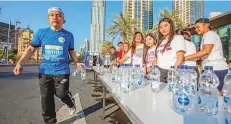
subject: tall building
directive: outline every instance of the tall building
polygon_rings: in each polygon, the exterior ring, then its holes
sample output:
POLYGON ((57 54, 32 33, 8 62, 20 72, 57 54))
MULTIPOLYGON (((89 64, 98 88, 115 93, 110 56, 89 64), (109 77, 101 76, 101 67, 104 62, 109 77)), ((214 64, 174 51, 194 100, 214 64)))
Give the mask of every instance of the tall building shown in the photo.
POLYGON ((135 26, 135 28, 139 31, 141 31, 151 29, 153 28, 153 0, 124 0, 123 3, 123 13, 125 14, 129 14, 129 18, 134 19, 134 18, 137 19, 138 23, 135 26))
POLYGON ((196 20, 200 18, 204 17, 204 0, 199 1, 193 0, 195 1, 187 0, 174 0, 173 3, 173 10, 177 10, 179 12, 178 17, 180 19, 186 24, 190 24, 195 23, 196 20))
MULTIPOLYGON (((21 57, 24 51, 28 48, 31 43, 33 36, 33 31, 29 29, 19 29, 18 36, 18 51, 17 56, 21 57)), ((30 62, 30 64, 33 63, 39 63, 41 61, 42 57, 42 52, 41 48, 38 48, 37 50, 27 63, 29 64, 30 62)))
POLYGON ((105 31, 105 1, 103 0, 92 0, 91 17, 91 34, 90 47, 90 51, 93 52, 100 52, 100 51, 102 47, 102 42, 104 41, 105 31))

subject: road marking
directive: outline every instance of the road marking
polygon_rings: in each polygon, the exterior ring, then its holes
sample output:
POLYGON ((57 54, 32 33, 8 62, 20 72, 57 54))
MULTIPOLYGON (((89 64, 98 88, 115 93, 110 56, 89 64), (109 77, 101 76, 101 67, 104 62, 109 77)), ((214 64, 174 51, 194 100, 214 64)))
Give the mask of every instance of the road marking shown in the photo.
POLYGON ((56 112, 57 116, 58 124, 87 124, 85 118, 85 116, 82 110, 83 110, 82 107, 79 95, 78 93, 74 95, 75 103, 76 107, 76 111, 74 115, 73 116, 69 115, 69 107, 68 109, 67 105, 63 105, 57 112, 57 114, 56 112))

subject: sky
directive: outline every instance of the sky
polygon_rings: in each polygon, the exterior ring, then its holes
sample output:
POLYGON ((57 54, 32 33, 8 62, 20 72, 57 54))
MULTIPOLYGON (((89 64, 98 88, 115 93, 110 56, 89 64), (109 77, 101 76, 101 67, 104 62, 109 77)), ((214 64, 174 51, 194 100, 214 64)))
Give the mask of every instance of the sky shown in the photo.
MULTIPOLYGON (((10 23, 9 22, 10 19, 12 24, 15 24, 16 20, 18 20, 21 22, 20 27, 25 28, 29 27, 35 32, 40 28, 45 28, 50 26, 47 20, 47 10, 51 7, 55 7, 53 6, 60 7, 64 11, 66 23, 62 26, 68 31, 72 32, 75 38, 75 50, 79 50, 79 49, 83 44, 85 39, 90 40, 90 35, 91 13, 91 9, 92 1, 72 1, 68 2, 56 1, 34 1, 36 2, 30 1, 26 1, 22 2, 18 1, 0 1, 1 12, 0 15, 0 22, 10 23)), ((205 17, 209 17, 210 12, 223 12, 231 11, 230 4, 231 6, 231 1, 205 1, 205 17)), ((123 1, 106 1, 106 13, 105 24, 107 29, 112 22, 114 15, 119 14, 123 9, 123 1)), ((172 1, 154 1, 153 5, 154 15, 153 14, 154 20, 154 25, 158 21, 159 17, 159 13, 164 9, 172 10, 172 1)), ((111 38, 106 35, 105 40, 111 40, 111 38)), ((117 43, 119 39, 113 42, 117 43)))

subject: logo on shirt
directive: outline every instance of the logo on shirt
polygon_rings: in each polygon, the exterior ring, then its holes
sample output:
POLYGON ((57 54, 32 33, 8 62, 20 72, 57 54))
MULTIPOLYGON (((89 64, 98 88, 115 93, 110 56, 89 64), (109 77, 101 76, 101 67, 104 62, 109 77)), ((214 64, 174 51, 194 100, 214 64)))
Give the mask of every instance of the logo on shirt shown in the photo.
POLYGON ((59 42, 63 43, 64 41, 65 43, 65 38, 64 37, 60 37, 58 38, 59 42))

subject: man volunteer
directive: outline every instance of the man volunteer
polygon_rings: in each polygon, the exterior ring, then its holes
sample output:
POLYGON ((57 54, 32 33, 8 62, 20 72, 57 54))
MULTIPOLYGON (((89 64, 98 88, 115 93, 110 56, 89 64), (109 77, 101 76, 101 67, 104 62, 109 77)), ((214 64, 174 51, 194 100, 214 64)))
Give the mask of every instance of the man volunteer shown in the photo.
POLYGON ((15 75, 18 75, 22 73, 22 64, 26 62, 34 53, 38 47, 42 47, 42 59, 41 63, 39 67, 39 83, 41 96, 42 114, 45 124, 57 123, 56 116, 54 98, 54 94, 62 100, 69 108, 69 114, 72 115, 75 113, 76 109, 75 104, 70 91, 69 90, 69 77, 70 73, 69 62, 68 64, 69 59, 68 52, 78 67, 81 66, 74 51, 74 39, 72 33, 69 32, 62 28, 62 26, 65 22, 64 18, 64 14, 61 9, 56 7, 51 7, 53 8, 48 9, 48 20, 51 26, 48 28, 39 29, 35 34, 32 41, 31 45, 27 48, 18 62, 14 70, 15 75))

